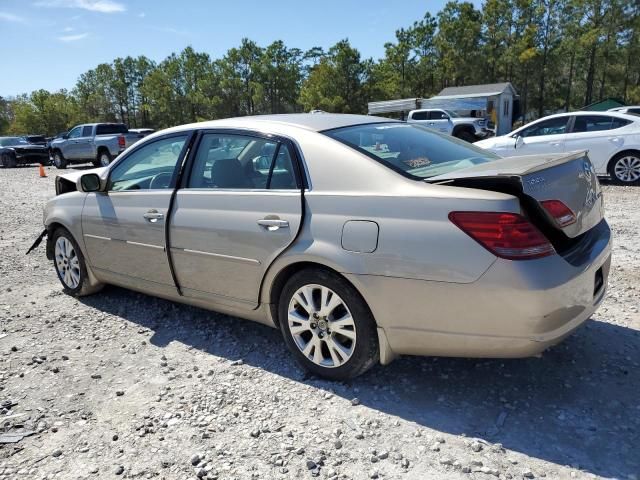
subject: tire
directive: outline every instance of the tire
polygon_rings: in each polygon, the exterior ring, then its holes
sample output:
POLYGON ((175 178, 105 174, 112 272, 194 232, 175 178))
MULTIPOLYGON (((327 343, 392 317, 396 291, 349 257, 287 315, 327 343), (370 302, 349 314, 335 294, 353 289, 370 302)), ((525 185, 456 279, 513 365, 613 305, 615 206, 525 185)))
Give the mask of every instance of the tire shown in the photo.
POLYGON ((68 163, 60 151, 55 151, 53 155, 53 162, 57 169, 66 169, 68 165, 68 163))
POLYGON ((472 133, 467 130, 460 130, 453 135, 458 138, 467 142, 471 143, 475 142, 476 138, 475 137, 472 133))
POLYGON ((94 166, 99 167, 104 167, 108 166, 111 162, 112 158, 109 152, 105 150, 102 150, 98 152, 98 156, 96 160, 93 162, 94 166))
POLYGON ((621 153, 613 157, 608 164, 608 171, 612 181, 618 185, 640 185, 640 153, 636 152, 621 152, 621 153))
POLYGON ((375 321, 366 303, 353 286, 342 277, 327 270, 313 268, 299 271, 288 280, 284 287, 279 300, 278 309, 280 327, 286 344, 300 365, 313 374, 333 380, 344 380, 356 377, 371 368, 379 360, 379 348, 375 321), (311 305, 306 301, 305 293, 311 297, 311 305), (328 306, 324 310, 320 307, 324 296, 324 304, 328 306))
POLYGON ((59 228, 54 231, 52 238, 54 268, 66 294, 77 297, 88 295, 99 291, 103 285, 90 285, 89 281, 84 257, 77 243, 69 231, 63 228, 59 228))
POLYGON ((4 153, 6 154, 3 154, 0 160, 0 164, 4 166, 6 168, 16 168, 17 166, 17 162, 14 156, 8 153, 4 153))

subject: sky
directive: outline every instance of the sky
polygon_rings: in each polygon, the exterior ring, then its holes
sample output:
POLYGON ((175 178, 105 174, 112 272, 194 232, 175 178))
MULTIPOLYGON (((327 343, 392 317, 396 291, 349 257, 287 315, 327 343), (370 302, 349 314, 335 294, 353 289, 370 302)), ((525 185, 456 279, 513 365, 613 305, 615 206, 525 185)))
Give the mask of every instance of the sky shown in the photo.
MULTIPOLYGON (((118 57, 145 55, 158 62, 173 52, 178 52, 189 45, 216 58, 222 57, 228 49, 239 45, 242 38, 247 37, 264 46, 280 38, 287 46, 307 49, 316 46, 327 48, 346 37, 366 57, 380 58, 384 53, 384 43, 393 40, 395 29, 409 26, 429 11, 434 15, 445 5, 445 0, 206 0, 0 0, 0 96, 8 97, 42 88, 52 90, 73 88, 80 74, 104 62, 109 62, 118 57)), ((480 0, 474 0, 475 6, 480 7, 480 0)))

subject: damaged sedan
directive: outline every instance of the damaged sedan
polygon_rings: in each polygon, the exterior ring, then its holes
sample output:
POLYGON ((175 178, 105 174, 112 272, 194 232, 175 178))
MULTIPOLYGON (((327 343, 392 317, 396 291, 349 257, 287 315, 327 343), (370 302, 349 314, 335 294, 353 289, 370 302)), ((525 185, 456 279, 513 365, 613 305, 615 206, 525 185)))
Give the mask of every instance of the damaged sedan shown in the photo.
POLYGON ((60 175, 56 181, 57 195, 45 205, 46 250, 66 293, 77 296, 94 293, 107 283, 278 327, 293 356, 310 372, 332 379, 353 378, 377 363, 387 364, 399 354, 474 357, 523 357, 535 355, 566 337, 592 315, 605 296, 610 263, 611 233, 604 216, 601 188, 586 152, 504 158, 415 124, 374 117, 320 113, 248 117, 185 125, 157 132, 132 145, 107 167, 60 175))
POLYGON ((35 163, 46 165, 49 161, 49 152, 46 145, 31 143, 24 137, 0 137, 0 166, 7 168, 14 168, 20 165, 35 163))

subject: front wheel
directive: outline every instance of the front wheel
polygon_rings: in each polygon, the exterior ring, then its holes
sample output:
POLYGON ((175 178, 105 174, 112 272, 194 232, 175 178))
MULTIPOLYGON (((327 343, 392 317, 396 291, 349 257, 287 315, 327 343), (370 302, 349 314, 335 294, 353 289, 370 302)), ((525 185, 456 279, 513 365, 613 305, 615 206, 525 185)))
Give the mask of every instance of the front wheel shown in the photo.
POLYGON ((17 162, 14 156, 10 154, 3 154, 2 157, 1 161, 2 165, 6 168, 14 168, 17 166, 17 162))
POLYGON ((458 138, 467 142, 472 143, 475 141, 475 136, 470 132, 466 130, 462 130, 455 133, 454 136, 458 138))
POLYGON ((102 285, 90 285, 85 262, 83 254, 75 240, 69 232, 63 228, 58 228, 53 234, 52 238, 54 254, 54 266, 59 279, 62 284, 64 292, 70 295, 78 297, 94 293, 100 289, 102 285))
POLYGON ((53 162, 57 169, 66 169, 68 164, 66 159, 63 156, 61 152, 57 151, 54 154, 53 158, 53 162))
POLYGON ((609 164, 609 173, 613 182, 619 185, 635 185, 640 183, 640 154, 636 153, 621 153, 612 159, 609 164))
POLYGON ((356 377, 369 369, 378 361, 379 353, 376 325, 369 308, 354 287, 342 277, 329 271, 318 269, 307 269, 294 274, 285 285, 279 303, 279 321, 286 344, 298 362, 306 369, 314 374, 334 380, 343 380, 356 377))

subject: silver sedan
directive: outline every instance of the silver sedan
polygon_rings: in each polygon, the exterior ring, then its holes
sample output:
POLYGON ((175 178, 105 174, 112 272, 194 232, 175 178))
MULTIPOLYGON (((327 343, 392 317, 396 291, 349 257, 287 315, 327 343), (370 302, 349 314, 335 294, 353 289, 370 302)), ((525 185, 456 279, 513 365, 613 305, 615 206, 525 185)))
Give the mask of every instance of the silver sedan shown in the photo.
POLYGON ((402 354, 478 357, 521 357, 534 355, 564 338, 591 316, 605 295, 610 262, 611 241, 598 180, 585 152, 501 158, 471 145, 412 124, 375 117, 318 113, 237 118, 180 126, 152 134, 124 151, 109 167, 68 173, 56 179, 56 196, 47 203, 44 214, 48 252, 65 292, 78 296, 96 292, 106 283, 264 323, 280 329, 293 356, 312 373, 335 379, 350 378, 402 354))

